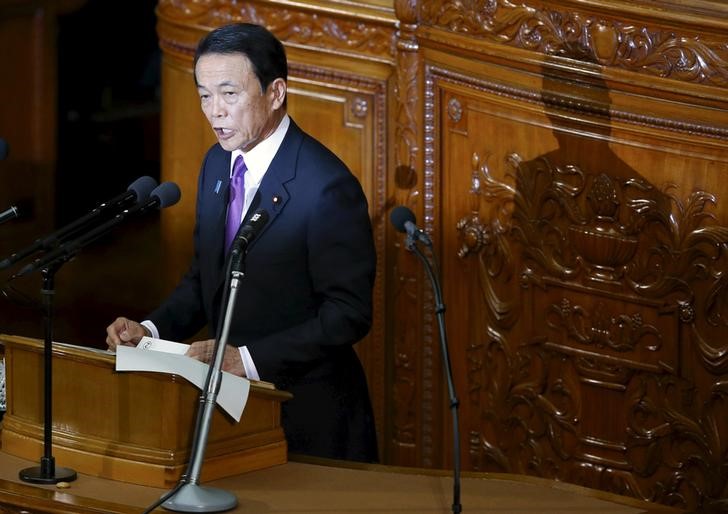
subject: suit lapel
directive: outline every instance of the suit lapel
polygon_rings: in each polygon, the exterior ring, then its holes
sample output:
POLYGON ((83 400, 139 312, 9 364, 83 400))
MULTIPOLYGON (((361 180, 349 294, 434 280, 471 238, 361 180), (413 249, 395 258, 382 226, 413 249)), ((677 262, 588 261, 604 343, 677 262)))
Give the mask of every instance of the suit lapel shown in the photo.
POLYGON ((206 275, 213 278, 213 283, 218 284, 224 273, 224 239, 226 215, 226 209, 229 191, 229 174, 230 152, 220 151, 212 155, 205 167, 206 175, 199 187, 202 188, 200 203, 203 211, 199 213, 201 226, 200 233, 202 238, 199 243, 204 247, 200 250, 201 265, 206 271, 206 275))
POLYGON ((283 210, 290 197, 286 184, 294 179, 296 175, 298 155, 303 133, 291 119, 289 128, 278 151, 272 161, 260 184, 256 197, 259 206, 249 209, 246 215, 246 221, 258 209, 263 209, 269 214, 269 221, 248 248, 248 252, 252 251, 255 245, 274 224, 276 219, 283 210))
MULTIPOLYGON (((248 253, 254 250, 255 245, 261 240, 283 210, 290 197, 286 184, 295 178, 298 153, 304 134, 291 118, 289 128, 282 143, 264 176, 252 203, 248 209, 241 226, 245 225, 253 214, 259 209, 263 209, 269 214, 269 220, 260 232, 247 248, 248 253)), ((220 273, 217 288, 223 286, 226 278, 224 272, 227 268, 228 254, 223 250, 224 242, 219 245, 220 251, 220 273)), ((227 202, 227 188, 222 205, 220 215, 220 239, 224 241, 225 209, 227 202)))

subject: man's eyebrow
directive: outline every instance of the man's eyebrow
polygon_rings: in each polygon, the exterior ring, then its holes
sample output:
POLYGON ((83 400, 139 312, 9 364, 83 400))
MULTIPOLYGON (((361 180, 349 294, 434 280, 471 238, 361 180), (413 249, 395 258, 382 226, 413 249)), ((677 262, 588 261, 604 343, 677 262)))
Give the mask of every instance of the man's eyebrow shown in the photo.
MULTIPOLYGON (((211 86, 209 87, 216 87, 214 88, 225 87, 238 87, 238 84, 234 82, 230 81, 224 81, 219 83, 218 83, 211 86)), ((198 83, 197 86, 198 89, 210 89, 206 86, 202 85, 198 83)))

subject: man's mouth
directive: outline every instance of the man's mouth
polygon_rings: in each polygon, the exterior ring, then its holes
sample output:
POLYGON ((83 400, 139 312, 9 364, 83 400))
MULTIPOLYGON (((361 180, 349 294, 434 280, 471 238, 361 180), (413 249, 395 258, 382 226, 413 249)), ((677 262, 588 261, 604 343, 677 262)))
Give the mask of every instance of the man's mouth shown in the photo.
POLYGON ((218 138, 222 138, 225 139, 229 137, 235 132, 231 129, 225 128, 216 128, 214 129, 218 137, 218 138))

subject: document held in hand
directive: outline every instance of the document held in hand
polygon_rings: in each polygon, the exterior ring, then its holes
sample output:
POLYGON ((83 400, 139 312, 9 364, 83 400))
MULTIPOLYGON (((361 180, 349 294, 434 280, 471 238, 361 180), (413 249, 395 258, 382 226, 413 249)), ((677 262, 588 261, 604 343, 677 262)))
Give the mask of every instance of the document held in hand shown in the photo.
MULTIPOLYGON (((205 384, 209 366, 205 363, 184 355, 189 345, 165 340, 143 337, 136 347, 120 346, 116 347, 116 363, 115 370, 120 371, 142 371, 167 373, 181 376, 202 390, 205 384)), ((247 401, 251 381, 222 371, 222 379, 216 401, 230 416, 239 421, 247 401)))

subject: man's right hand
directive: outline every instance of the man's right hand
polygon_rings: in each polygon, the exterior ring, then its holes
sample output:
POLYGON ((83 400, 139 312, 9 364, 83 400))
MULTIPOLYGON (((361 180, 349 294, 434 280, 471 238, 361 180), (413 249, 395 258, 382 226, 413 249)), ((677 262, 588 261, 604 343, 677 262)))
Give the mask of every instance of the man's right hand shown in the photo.
POLYGON ((128 346, 136 346, 143 336, 149 335, 144 326, 137 322, 123 317, 118 317, 112 324, 107 327, 107 335, 106 342, 110 351, 115 351, 117 346, 121 345, 128 346))

